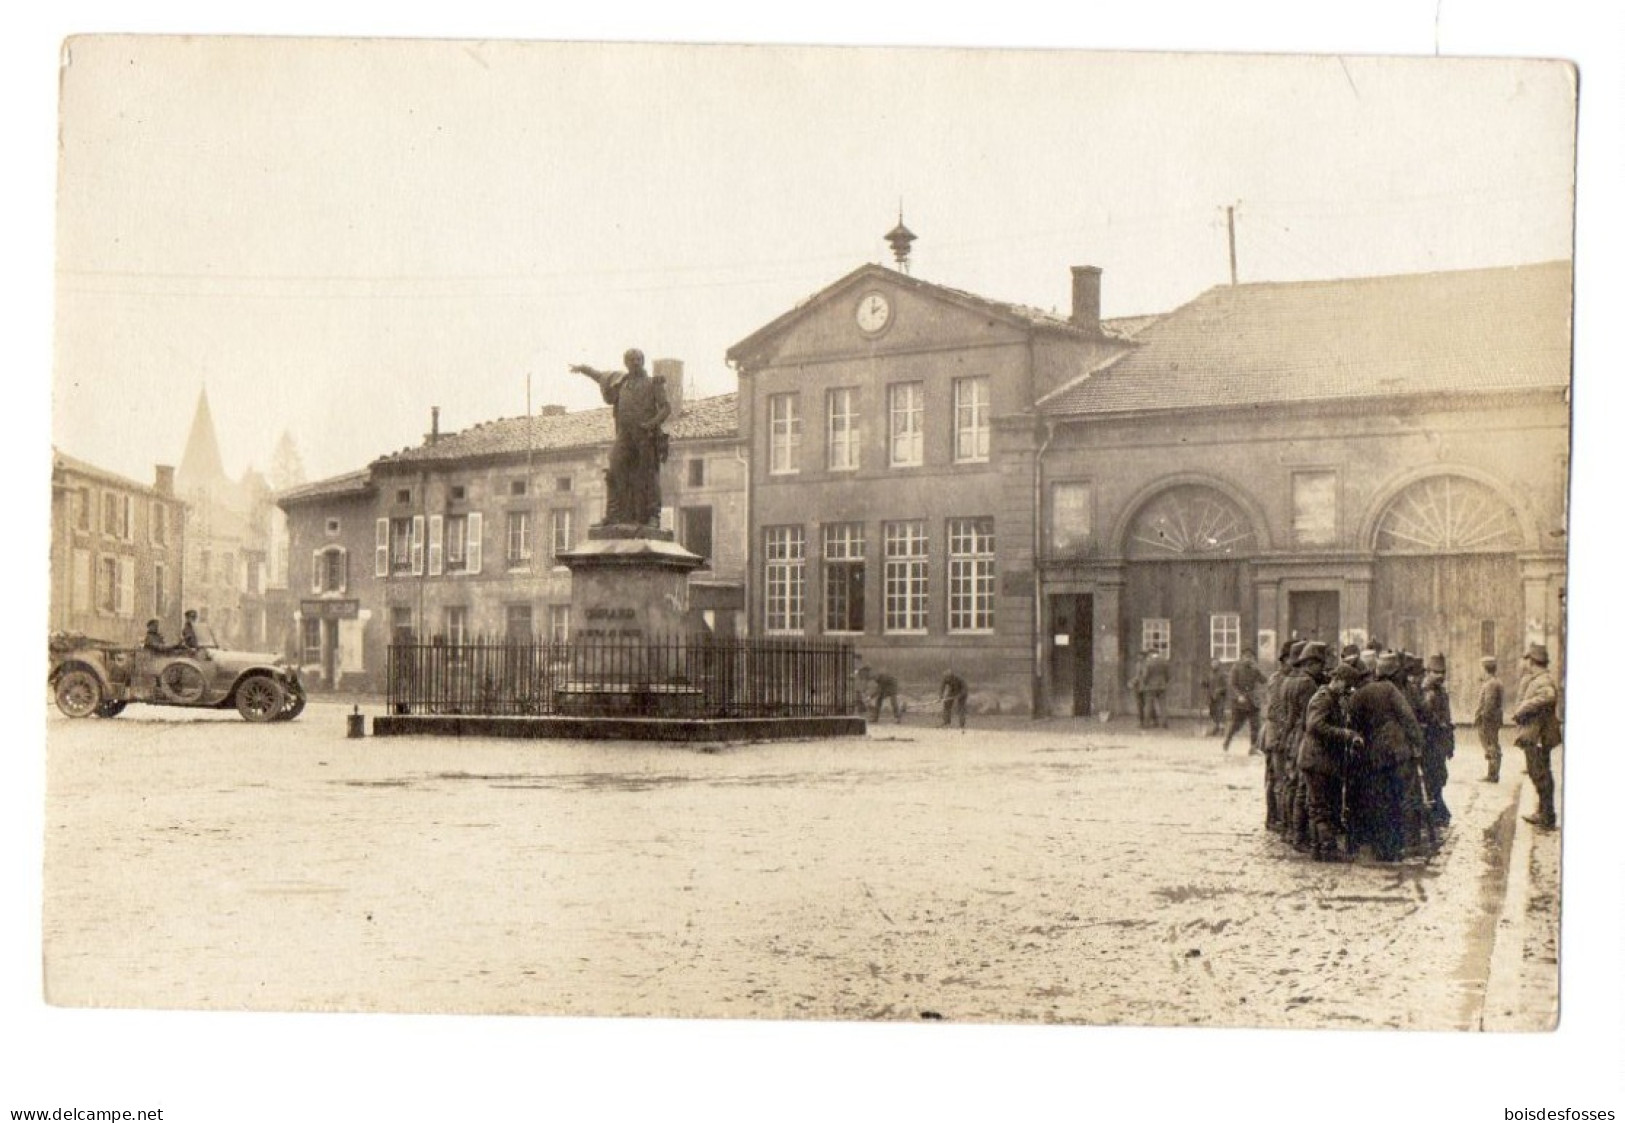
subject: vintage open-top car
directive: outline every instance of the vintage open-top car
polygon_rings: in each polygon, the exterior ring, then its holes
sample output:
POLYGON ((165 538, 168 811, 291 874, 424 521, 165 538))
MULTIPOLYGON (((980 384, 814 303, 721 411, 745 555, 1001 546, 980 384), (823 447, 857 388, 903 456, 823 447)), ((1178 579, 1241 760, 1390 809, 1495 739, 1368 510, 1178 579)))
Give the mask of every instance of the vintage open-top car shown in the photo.
POLYGON ((206 623, 195 625, 196 645, 156 648, 123 646, 81 637, 52 637, 50 682, 58 708, 69 717, 116 717, 130 703, 236 710, 250 722, 289 721, 301 714, 307 698, 295 667, 270 655, 221 649, 206 623))

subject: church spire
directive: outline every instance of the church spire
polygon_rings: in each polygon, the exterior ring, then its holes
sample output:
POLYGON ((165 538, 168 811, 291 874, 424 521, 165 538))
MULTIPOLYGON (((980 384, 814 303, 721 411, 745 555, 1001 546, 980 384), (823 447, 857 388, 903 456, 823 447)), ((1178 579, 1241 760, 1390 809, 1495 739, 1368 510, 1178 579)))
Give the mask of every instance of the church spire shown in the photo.
POLYGON ((202 487, 229 482, 222 462, 214 424, 205 387, 201 391, 186 447, 177 472, 177 483, 184 488, 202 487))

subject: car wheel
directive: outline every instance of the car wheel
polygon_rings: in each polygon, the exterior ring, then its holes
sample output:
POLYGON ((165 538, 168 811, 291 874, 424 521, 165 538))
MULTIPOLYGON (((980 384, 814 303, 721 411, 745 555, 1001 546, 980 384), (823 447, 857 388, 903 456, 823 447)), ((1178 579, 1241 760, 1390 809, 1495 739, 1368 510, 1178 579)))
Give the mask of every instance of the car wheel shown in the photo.
POLYGON ((275 721, 292 721, 302 713, 306 703, 306 695, 304 690, 298 686, 286 691, 287 699, 283 710, 276 716, 275 721))
POLYGON ((59 711, 71 718, 83 718, 95 713, 103 700, 101 685, 95 675, 84 669, 73 669, 62 674, 57 681, 55 697, 59 711))
POLYGON ((96 716, 100 718, 115 718, 126 709, 128 702, 120 700, 102 702, 94 711, 96 716))
POLYGON ((285 705, 285 692, 280 684, 267 675, 253 675, 246 679, 238 686, 235 700, 238 711, 245 720, 252 722, 265 722, 275 719, 285 705))

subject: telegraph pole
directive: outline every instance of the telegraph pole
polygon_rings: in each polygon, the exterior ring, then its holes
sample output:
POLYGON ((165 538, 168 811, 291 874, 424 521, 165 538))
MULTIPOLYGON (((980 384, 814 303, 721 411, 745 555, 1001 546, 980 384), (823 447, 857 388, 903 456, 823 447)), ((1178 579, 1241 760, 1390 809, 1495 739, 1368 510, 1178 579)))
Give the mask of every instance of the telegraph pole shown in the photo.
POLYGON ((1238 283, 1237 270, 1237 261, 1235 231, 1235 205, 1226 206, 1229 256, 1230 284, 1233 288, 1238 283))

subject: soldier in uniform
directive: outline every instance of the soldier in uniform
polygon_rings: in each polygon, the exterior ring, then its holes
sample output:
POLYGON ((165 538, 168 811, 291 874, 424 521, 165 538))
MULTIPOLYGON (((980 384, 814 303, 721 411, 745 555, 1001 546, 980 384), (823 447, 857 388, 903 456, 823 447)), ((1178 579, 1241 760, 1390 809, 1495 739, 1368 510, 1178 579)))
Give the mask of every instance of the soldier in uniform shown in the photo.
POLYGON ((1504 720, 1504 689, 1497 675, 1498 661, 1492 656, 1481 659, 1483 676, 1474 717, 1474 725, 1486 758, 1487 770, 1483 782, 1498 783, 1502 756, 1499 740, 1500 730, 1504 720))
POLYGON ((1335 670, 1311 669, 1311 674, 1320 684, 1308 703, 1297 763, 1307 807, 1311 853, 1315 861, 1336 861, 1342 856, 1338 844, 1342 824, 1343 790, 1348 760, 1363 748, 1363 739, 1351 729, 1345 707, 1348 695, 1364 674, 1358 667, 1340 662, 1335 670))
POLYGON ((1285 838, 1296 849, 1307 851, 1310 845, 1307 801, 1297 766, 1299 748, 1304 732, 1308 704, 1319 684, 1315 675, 1324 673, 1328 653, 1325 643, 1310 640, 1304 644, 1283 686, 1283 735, 1281 750, 1281 766, 1285 774, 1280 803, 1285 813, 1285 838))
POLYGON ((1167 722, 1164 701, 1169 682, 1170 670, 1168 660, 1155 651, 1149 653, 1144 665, 1142 687, 1145 697, 1146 720, 1149 726, 1156 728, 1167 728, 1167 722))
POLYGON ((1421 682, 1422 708, 1417 715, 1423 727, 1425 744, 1422 767, 1428 802, 1434 825, 1440 828, 1449 824, 1451 816, 1443 798, 1443 791, 1448 778, 1448 760, 1453 758, 1455 742, 1450 700, 1445 681, 1446 661, 1442 653, 1430 657, 1425 666, 1425 672, 1421 682))
POLYGON ((965 730, 968 698, 968 688, 964 679, 950 668, 944 671, 939 696, 942 706, 942 725, 945 729, 950 726, 952 720, 956 717, 961 731, 965 730))
POLYGON ((1523 658, 1523 668, 1512 718, 1518 727, 1515 743, 1524 750, 1527 770, 1538 796, 1538 809, 1534 815, 1524 817, 1526 821, 1543 830, 1554 830, 1557 825, 1555 810, 1555 782, 1551 767, 1551 753, 1563 740, 1557 712, 1558 697, 1556 683, 1548 669, 1549 659, 1545 645, 1532 644, 1523 658))
POLYGON ((660 427, 671 414, 663 378, 650 378, 645 369, 643 352, 630 348, 623 357, 627 370, 606 372, 581 364, 570 366, 573 372, 585 374, 599 384, 604 401, 613 407, 616 434, 609 467, 605 523, 636 526, 658 526, 661 506, 659 470, 667 455, 668 442, 660 427))
POLYGON ((1284 720, 1281 695, 1285 677, 1289 670, 1293 644, 1289 641, 1280 647, 1276 666, 1264 683, 1264 718, 1260 733, 1259 746, 1265 757, 1266 828, 1279 832, 1285 819, 1277 802, 1277 744, 1281 736, 1281 726, 1284 720))
POLYGON ((1399 861, 1405 850, 1408 777, 1416 773, 1423 744, 1423 731, 1396 680, 1403 675, 1403 665, 1397 653, 1384 652, 1376 658, 1376 676, 1355 689, 1349 700, 1350 725, 1366 744, 1360 759, 1367 774, 1353 816, 1359 841, 1370 840, 1380 861, 1399 861))
POLYGON ((1222 668, 1220 660, 1213 659, 1201 682, 1208 710, 1209 725, 1202 736, 1213 736, 1221 734, 1225 710, 1225 704, 1228 693, 1228 677, 1222 668))
POLYGON ((1240 658, 1231 669, 1227 684, 1230 714, 1224 737, 1223 750, 1228 751, 1231 740, 1244 722, 1249 726, 1249 754, 1261 752, 1259 708, 1257 693, 1266 680, 1254 661, 1254 652, 1249 648, 1243 650, 1240 658))

